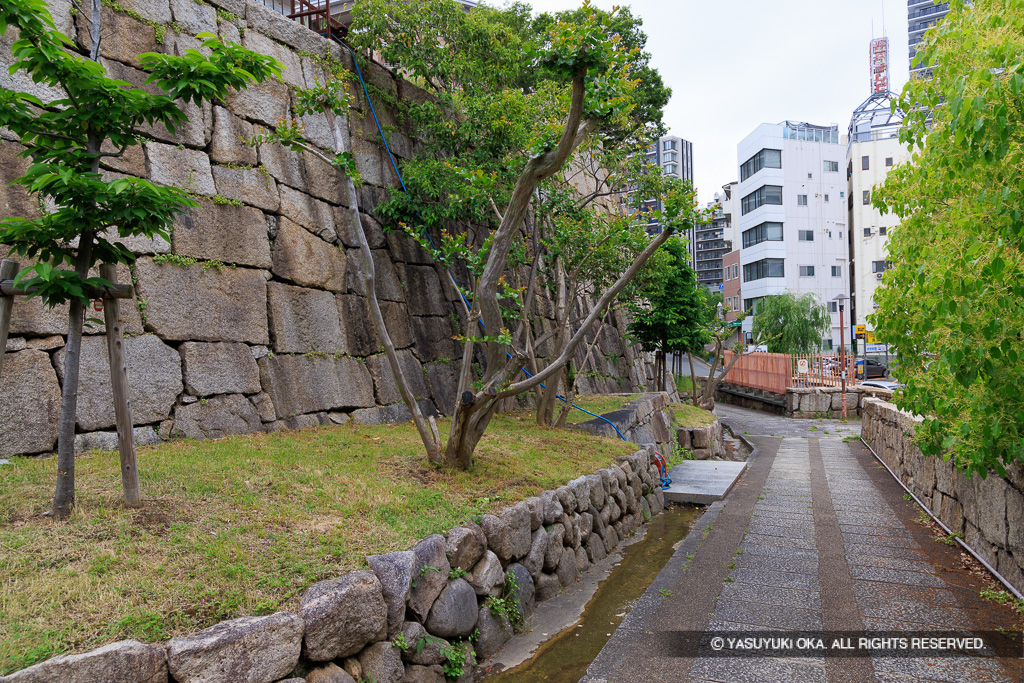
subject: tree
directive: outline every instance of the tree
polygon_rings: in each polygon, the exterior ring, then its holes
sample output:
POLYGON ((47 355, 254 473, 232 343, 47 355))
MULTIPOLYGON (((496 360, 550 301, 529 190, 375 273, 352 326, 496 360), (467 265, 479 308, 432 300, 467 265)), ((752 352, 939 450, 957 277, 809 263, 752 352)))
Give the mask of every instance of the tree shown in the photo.
POLYGON ((664 250, 671 257, 651 283, 644 302, 630 305, 632 320, 629 325, 629 332, 640 344, 642 350, 656 353, 656 374, 659 390, 666 391, 666 356, 671 353, 703 353, 705 345, 712 341, 707 326, 709 313, 708 290, 698 284, 696 273, 689 264, 689 253, 684 239, 676 238, 666 242, 664 250))
POLYGON ((815 352, 821 348, 823 336, 831 327, 831 317, 826 306, 820 303, 812 293, 799 296, 787 292, 779 295, 766 296, 757 303, 752 330, 753 336, 767 338, 768 351, 772 353, 806 354, 815 352))
POLYGON ((96 263, 131 263, 135 256, 117 238, 168 236, 173 216, 195 203, 182 188, 156 186, 145 179, 127 178, 105 181, 99 171, 103 159, 122 155, 128 147, 142 143, 136 129, 143 124, 163 124, 171 133, 187 120, 180 104, 227 97, 230 88, 241 89, 281 72, 276 61, 207 35, 203 44, 210 57, 189 49, 184 55, 148 54, 139 57, 150 78, 167 95, 154 95, 108 77, 99 62, 102 11, 101 0, 91 0, 86 19, 90 25, 90 44, 85 54, 68 38, 57 32, 44 0, 6 0, 0 7, 0 35, 11 27, 20 32, 11 49, 15 60, 11 68, 25 70, 36 82, 60 89, 66 96, 46 104, 29 94, 0 89, 0 124, 18 135, 32 164, 18 183, 56 208, 37 219, 6 217, 0 224, 0 243, 9 245, 12 252, 37 261, 16 277, 23 287, 33 287, 46 306, 71 302, 58 440, 57 481, 52 515, 60 520, 69 516, 75 500, 74 441, 81 341, 88 294, 112 283, 88 273, 96 263))
MULTIPOLYGON (((531 236, 551 186, 543 184, 573 162, 575 152, 596 150, 602 141, 630 129, 635 83, 628 72, 639 50, 626 50, 610 27, 615 15, 587 11, 581 21, 556 23, 540 47, 519 31, 524 22, 484 6, 466 14, 451 0, 430 0, 405 4, 371 0, 356 5, 352 41, 401 66, 405 75, 434 93, 436 100, 423 106, 405 106, 406 122, 415 125, 426 143, 417 157, 402 166, 408 195, 397 195, 376 210, 423 243, 446 269, 460 268, 461 291, 467 304, 463 353, 456 404, 442 460, 445 465, 465 469, 500 402, 551 381, 561 373, 595 323, 631 279, 677 228, 692 224, 695 203, 692 191, 678 186, 667 196, 667 230, 641 248, 602 292, 593 291, 595 306, 564 339, 548 364, 528 379, 519 377, 530 357, 523 340, 530 335, 527 320, 537 288, 537 268, 529 267, 526 285, 515 285, 516 272, 538 258, 536 249, 531 255, 531 236), (452 223, 463 225, 465 232, 449 232, 452 223), (535 88, 521 85, 535 77, 535 88)), ((426 444, 428 455, 440 443, 426 444)))
POLYGON ((901 226, 890 229, 888 247, 891 264, 874 296, 879 309, 871 319, 879 338, 889 343, 900 360, 899 377, 907 386, 893 398, 900 408, 925 417, 914 431, 922 453, 950 458, 966 473, 1004 472, 1004 466, 1024 460, 1024 351, 1024 119, 1024 0, 977 0, 969 5, 955 0, 950 12, 919 46, 918 63, 932 65, 932 79, 910 81, 893 106, 906 113, 900 139, 914 152, 910 162, 896 167, 873 196, 876 207, 899 215, 901 226))

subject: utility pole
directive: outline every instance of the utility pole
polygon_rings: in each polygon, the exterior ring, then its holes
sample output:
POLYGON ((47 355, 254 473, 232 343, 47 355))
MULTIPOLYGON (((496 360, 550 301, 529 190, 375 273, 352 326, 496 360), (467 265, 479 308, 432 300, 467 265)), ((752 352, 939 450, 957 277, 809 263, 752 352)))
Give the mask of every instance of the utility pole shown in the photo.
POLYGON ((847 418, 846 381, 845 343, 844 302, 847 298, 845 294, 841 293, 834 298, 838 303, 840 319, 840 357, 842 417, 845 421, 847 418))

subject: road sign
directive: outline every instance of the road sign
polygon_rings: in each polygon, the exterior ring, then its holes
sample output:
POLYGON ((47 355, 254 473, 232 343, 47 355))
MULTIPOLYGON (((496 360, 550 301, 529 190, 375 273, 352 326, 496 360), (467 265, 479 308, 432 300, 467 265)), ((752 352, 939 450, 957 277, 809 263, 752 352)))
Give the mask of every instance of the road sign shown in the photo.
POLYGON ((808 361, 807 359, 797 359, 797 370, 799 374, 806 374, 809 372, 808 361))
POLYGON ((857 325, 855 328, 855 335, 857 339, 864 339, 866 330, 864 325, 857 325))

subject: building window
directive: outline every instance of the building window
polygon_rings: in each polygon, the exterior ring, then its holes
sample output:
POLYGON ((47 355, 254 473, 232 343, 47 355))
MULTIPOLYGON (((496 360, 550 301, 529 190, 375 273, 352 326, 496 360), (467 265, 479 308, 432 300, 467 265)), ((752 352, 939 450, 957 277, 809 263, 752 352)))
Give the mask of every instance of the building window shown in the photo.
POLYGON ((815 267, 811 265, 803 265, 799 267, 799 275, 802 277, 813 277, 815 274, 815 267))
POLYGON ((741 213, 745 215, 763 205, 782 205, 782 186, 764 185, 741 199, 741 213))
POLYGON ((676 144, 674 140, 664 140, 662 150, 672 150, 676 149, 676 144))
POLYGON ((872 261, 872 273, 882 273, 887 269, 887 265, 886 261, 883 260, 879 261, 872 261))
POLYGON ((809 172, 807 175, 808 179, 812 179, 813 178, 812 173, 809 172))
POLYGON ((862 170, 869 170, 869 157, 867 156, 862 156, 862 170))
POLYGON ((870 191, 868 190, 864 190, 863 193, 863 204, 865 205, 869 205, 870 203, 870 191))
POLYGON ((822 351, 829 351, 833 350, 832 339, 822 339, 822 351))
POLYGON ((814 241, 814 232, 811 230, 798 230, 798 241, 805 241, 807 242, 814 241))
POLYGON ((752 298, 744 299, 744 309, 746 312, 756 314, 758 302, 764 297, 756 297, 752 298))
POLYGON ((783 224, 775 222, 766 222, 758 225, 743 232, 743 247, 747 248, 765 241, 783 241, 783 224))
POLYGON ((831 273, 832 277, 842 277, 841 270, 841 266, 832 265, 831 268, 831 273))
POLYGON ((868 237, 872 236, 872 228, 868 227, 870 228, 864 228, 864 237, 868 237))
POLYGON ((807 206, 807 195, 797 195, 797 205, 800 206, 807 206))
POLYGON ((828 303, 829 305, 829 309, 830 313, 838 313, 838 303, 835 301, 829 301, 828 303))
POLYGON ((887 233, 887 227, 883 226, 879 228, 879 234, 884 237, 887 233))
POLYGON ((840 198, 845 198, 845 191, 841 191, 840 194, 840 198))
POLYGON ((732 266, 733 276, 734 279, 739 277, 739 264, 735 264, 732 266))
POLYGON ((826 160, 823 163, 823 168, 824 172, 839 172, 839 162, 826 160))
POLYGON ((770 258, 766 258, 743 266, 744 275, 742 279, 746 282, 761 279, 768 277, 784 277, 784 259, 770 258))
POLYGON ((666 175, 676 175, 678 167, 676 164, 672 163, 668 164, 664 167, 664 171, 666 175))
POLYGON ((824 202, 827 203, 829 202, 829 196, 830 195, 826 194, 824 196, 824 202))
POLYGON ((885 167, 889 167, 893 166, 893 159, 892 157, 888 157, 886 158, 885 159, 885 167))
POLYGON ((676 153, 674 152, 668 152, 663 155, 663 160, 667 162, 670 161, 676 161, 676 153))
POLYGON ((741 165, 741 181, 745 181, 748 178, 764 168, 781 168, 781 150, 771 149, 763 149, 741 165))

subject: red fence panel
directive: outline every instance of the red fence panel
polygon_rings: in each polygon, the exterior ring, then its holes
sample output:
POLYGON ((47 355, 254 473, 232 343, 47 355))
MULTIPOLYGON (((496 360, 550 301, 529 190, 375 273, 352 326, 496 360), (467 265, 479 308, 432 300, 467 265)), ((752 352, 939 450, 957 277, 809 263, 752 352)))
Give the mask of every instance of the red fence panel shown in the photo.
MULTIPOLYGON (((841 357, 840 353, 808 354, 785 354, 756 352, 742 356, 724 377, 724 382, 785 395, 787 387, 839 387, 842 382, 841 357)), ((846 354, 846 377, 848 386, 855 384, 855 357, 851 354, 846 354)), ((725 351, 725 367, 729 365, 734 355, 732 351, 725 351)))

